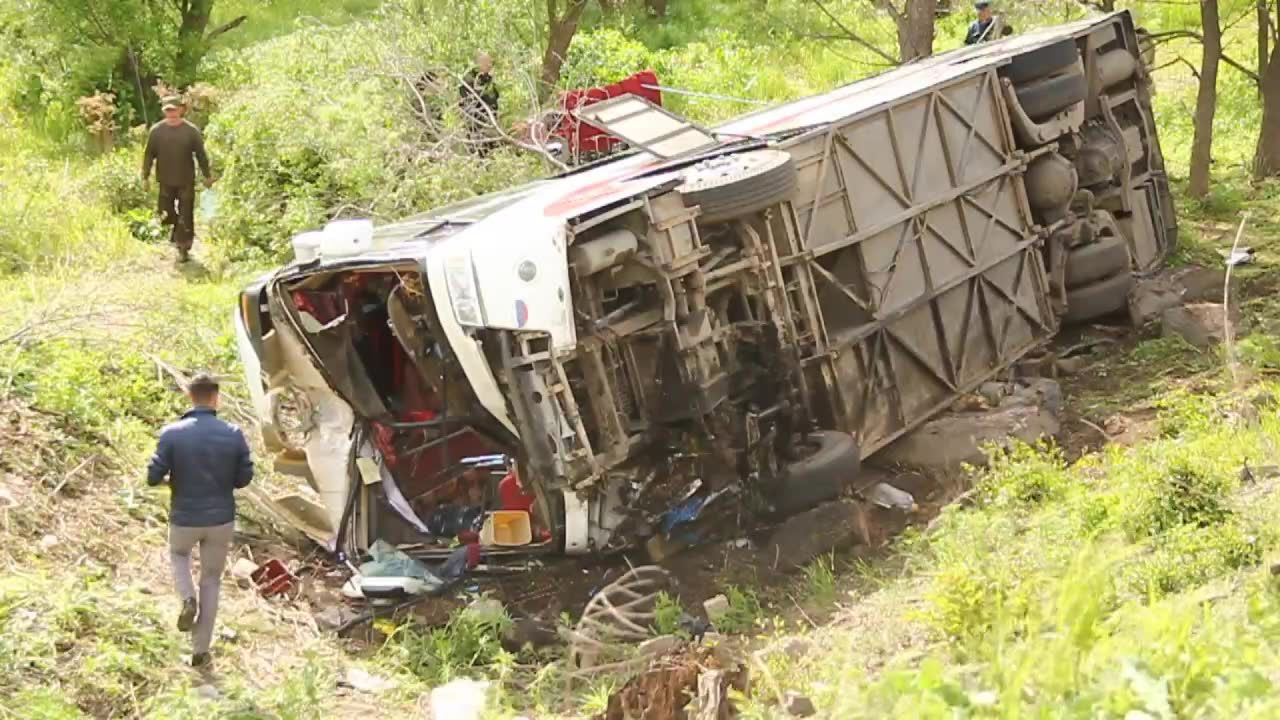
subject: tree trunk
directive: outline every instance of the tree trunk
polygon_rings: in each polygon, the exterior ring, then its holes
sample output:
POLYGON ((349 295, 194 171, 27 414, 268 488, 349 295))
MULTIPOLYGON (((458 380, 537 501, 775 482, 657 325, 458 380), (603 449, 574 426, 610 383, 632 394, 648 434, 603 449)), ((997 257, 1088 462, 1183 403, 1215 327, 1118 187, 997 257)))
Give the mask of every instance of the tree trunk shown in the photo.
POLYGON ((177 87, 184 88, 194 82, 197 76, 198 67, 207 50, 207 44, 205 35, 212 12, 214 0, 186 0, 182 5, 181 23, 178 32, 178 46, 175 62, 175 72, 176 76, 173 80, 177 87))
POLYGON ((896 16, 899 46, 899 56, 903 63, 917 58, 930 56, 933 51, 937 0, 906 0, 906 4, 902 12, 896 16))
POLYGON ((1265 77, 1266 67, 1269 55, 1269 42, 1271 33, 1270 26, 1269 0, 1257 0, 1257 72, 1259 78, 1265 77))
POLYGON ((548 22, 548 38, 541 69, 541 85, 539 93, 541 99, 549 97, 559 81, 561 69, 588 0, 567 0, 562 16, 558 11, 558 0, 547 0, 548 22))
POLYGON ((1214 118, 1216 102, 1216 83, 1221 55, 1221 31, 1218 8, 1218 0, 1201 0, 1201 12, 1203 33, 1201 69, 1195 116, 1195 125, 1190 165, 1189 193, 1194 197, 1203 198, 1209 193, 1214 118))
POLYGON ((1255 159, 1255 177, 1262 178, 1280 174, 1280 44, 1276 44, 1272 49, 1261 80, 1261 87, 1263 99, 1263 112, 1255 159))
POLYGON ((668 0, 646 0, 645 3, 650 13, 659 18, 666 18, 668 0))

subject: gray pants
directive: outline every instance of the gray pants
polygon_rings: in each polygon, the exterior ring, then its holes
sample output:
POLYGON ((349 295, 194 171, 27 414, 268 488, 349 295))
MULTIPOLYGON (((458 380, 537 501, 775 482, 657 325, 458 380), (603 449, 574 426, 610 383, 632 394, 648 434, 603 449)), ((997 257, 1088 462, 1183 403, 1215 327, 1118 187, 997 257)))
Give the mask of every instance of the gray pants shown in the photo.
POLYGON ((193 631, 193 654, 209 652, 219 600, 221 578, 234 533, 234 522, 228 524, 206 527, 187 527, 171 525, 169 535, 170 555, 175 585, 182 599, 198 597, 193 582, 191 564, 192 550, 199 544, 201 566, 198 601, 199 612, 193 631))

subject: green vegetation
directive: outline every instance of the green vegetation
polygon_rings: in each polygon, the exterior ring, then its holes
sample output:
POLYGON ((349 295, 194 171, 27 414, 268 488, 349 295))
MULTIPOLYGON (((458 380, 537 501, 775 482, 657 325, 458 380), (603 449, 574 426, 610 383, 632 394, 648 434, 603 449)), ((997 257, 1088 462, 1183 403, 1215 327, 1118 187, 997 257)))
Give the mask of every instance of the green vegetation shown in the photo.
MULTIPOLYGON (((488 678, 494 717, 601 712, 622 678, 570 682, 563 660, 535 660, 503 651, 495 625, 461 613, 441 627, 385 624, 387 639, 359 655, 313 627, 300 607, 266 607, 252 592, 229 588, 227 624, 241 639, 220 644, 227 657, 215 700, 202 699, 184 670, 163 552, 164 493, 144 489, 140 475, 155 431, 181 408, 173 376, 200 367, 239 377, 229 316, 243 281, 287 255, 289 236, 343 213, 390 218, 541 176, 551 168, 533 154, 508 148, 479 163, 447 141, 428 141, 410 111, 408 82, 428 66, 461 72, 477 47, 493 51, 504 86, 504 124, 512 125, 538 110, 532 83, 542 56, 537 4, 348 0, 317 2, 220 0, 210 23, 249 18, 211 44, 198 69, 208 90, 199 111, 219 177, 216 212, 201 219, 200 266, 174 270, 137 175, 143 90, 122 83, 118 54, 101 42, 74 42, 83 27, 51 12, 71 4, 10 3, 0 12, 0 429, 0 577, 0 718, 153 717, 312 718, 417 713, 422 693, 459 676, 488 678), (119 92, 109 150, 92 146, 75 101, 97 89, 119 92), (352 699, 336 682, 352 664, 397 682, 384 696, 352 699)), ((1225 370, 1225 354, 1195 349, 1179 339, 1147 337, 1099 356, 1071 406, 1096 424, 1124 415, 1138 441, 1079 456, 1072 448, 1022 446, 996 453, 989 469, 976 474, 971 506, 948 508, 928 530, 910 531, 894 544, 891 557, 848 569, 840 557, 815 560, 790 589, 727 586, 730 610, 718 629, 763 646, 761 681, 741 701, 747 717, 772 718, 783 690, 805 691, 829 717, 1271 717, 1280 712, 1280 587, 1267 568, 1280 549, 1280 480, 1265 473, 1242 482, 1241 469, 1280 464, 1277 268, 1280 207, 1275 182, 1250 183, 1247 173, 1260 116, 1256 90, 1242 73, 1225 67, 1220 76, 1213 191, 1201 201, 1180 201, 1183 243, 1175 262, 1218 264, 1242 212, 1252 212, 1246 235, 1260 262, 1235 270, 1248 329, 1235 346, 1239 379, 1225 370), (791 605, 830 607, 830 622, 814 627, 791 614, 791 605), (800 657, 781 648, 791 633, 809 636, 813 649, 800 657)), ((562 71, 566 85, 602 82, 651 66, 668 85, 766 103, 820 91, 874 71, 875 54, 846 41, 814 38, 827 27, 810 2, 779 0, 758 13, 732 3, 672 0, 668 19, 647 18, 632 2, 590 8, 562 71)), ((1196 87, 1187 65, 1175 64, 1158 71, 1157 122, 1175 185, 1186 179, 1196 87)), ((177 71, 174 41, 141 16, 117 19, 147 51, 151 75, 177 71)), ((1132 5, 1141 22, 1156 32, 1197 27, 1197 5, 1157 2, 1132 5)), ((851 1, 829 4, 865 38, 890 46, 893 22, 851 1)), ((669 95, 669 106, 704 123, 752 109, 747 103, 669 95)), ((1018 10, 1017 28, 1081 15, 1082 7, 1066 4, 1018 10)), ((1226 31, 1227 54, 1252 60, 1250 21, 1226 31)), ((680 604, 663 595, 654 631, 679 634, 680 604)), ((940 22, 937 50, 956 45, 966 18, 961 13, 940 22)), ((252 497, 242 507, 249 526, 271 535, 272 520, 252 497)), ((1199 52, 1186 37, 1161 46, 1162 61, 1199 52)), ((228 415, 249 422, 242 390, 232 381, 228 415)))

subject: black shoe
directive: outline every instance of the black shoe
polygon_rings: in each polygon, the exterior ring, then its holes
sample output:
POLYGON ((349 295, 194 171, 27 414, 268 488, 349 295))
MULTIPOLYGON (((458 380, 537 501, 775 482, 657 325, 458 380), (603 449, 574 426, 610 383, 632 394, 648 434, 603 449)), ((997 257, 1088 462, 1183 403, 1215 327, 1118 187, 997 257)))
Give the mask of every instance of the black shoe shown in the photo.
POLYGON ((177 627, 179 631, 186 632, 191 630, 194 625, 197 613, 197 603, 195 598, 186 598, 183 602, 183 606, 177 621, 177 627))
POLYGON ((211 664, 211 655, 207 652, 201 653, 193 654, 191 661, 191 666, 194 668, 199 668, 207 666, 211 664))

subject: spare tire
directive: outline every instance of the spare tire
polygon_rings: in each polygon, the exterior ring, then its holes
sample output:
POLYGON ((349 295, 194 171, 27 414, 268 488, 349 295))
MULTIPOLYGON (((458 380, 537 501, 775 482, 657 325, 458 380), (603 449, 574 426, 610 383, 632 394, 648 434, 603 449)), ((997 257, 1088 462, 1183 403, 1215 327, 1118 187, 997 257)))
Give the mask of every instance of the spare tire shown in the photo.
POLYGON ((1127 268, 1122 272, 1068 291, 1067 296, 1067 306, 1064 320, 1069 323, 1076 323, 1112 314, 1126 307, 1129 292, 1134 283, 1133 276, 1127 268))
POLYGON ((1129 249, 1125 238, 1111 235, 1098 237, 1098 241, 1072 249, 1066 259, 1066 285, 1069 290, 1086 285, 1096 280, 1129 270, 1130 260, 1129 249))
POLYGON ((1028 117, 1037 121, 1044 120, 1084 100, 1086 95, 1087 83, 1084 75, 1078 72, 1045 78, 1015 89, 1017 100, 1028 117))
POLYGON ((787 465, 780 479, 769 490, 769 498, 775 510, 782 515, 790 515, 810 508, 839 496, 848 482, 860 471, 860 451, 852 436, 846 433, 835 431, 817 431, 808 436, 811 452, 804 457, 787 465))
POLYGON ((1054 74, 1071 65, 1079 59, 1079 54, 1074 40, 1067 39, 1044 47, 1029 51, 1013 58, 1011 62, 1003 71, 1004 76, 1017 85, 1054 74))
POLYGON ((790 154, 784 151, 765 149, 715 157, 699 163, 685 170, 683 182, 676 190, 684 197, 686 205, 701 207, 700 223, 716 223, 743 217, 790 199, 797 186, 797 174, 790 154))

